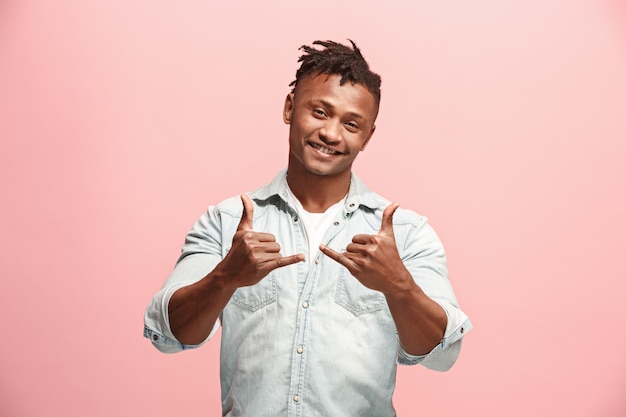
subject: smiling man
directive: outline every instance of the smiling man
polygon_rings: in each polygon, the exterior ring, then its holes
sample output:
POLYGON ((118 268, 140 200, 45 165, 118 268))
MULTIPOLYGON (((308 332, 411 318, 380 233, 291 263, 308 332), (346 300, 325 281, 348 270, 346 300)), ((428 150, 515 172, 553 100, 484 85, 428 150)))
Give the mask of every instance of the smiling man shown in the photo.
POLYGON ((460 309, 447 276, 445 255, 442 244, 424 217, 402 209, 368 189, 351 170, 354 160, 373 137, 380 100, 380 77, 372 72, 354 43, 348 46, 329 41, 315 41, 312 46, 302 46, 301 65, 284 104, 283 119, 289 126, 289 165, 268 185, 210 207, 188 234, 175 269, 146 309, 144 334, 162 352, 175 352, 200 346, 222 325, 221 378, 223 415, 261 417, 291 416, 374 417, 396 416, 392 402, 397 364, 420 364, 439 371, 450 369, 459 354, 462 338, 472 325, 460 309))

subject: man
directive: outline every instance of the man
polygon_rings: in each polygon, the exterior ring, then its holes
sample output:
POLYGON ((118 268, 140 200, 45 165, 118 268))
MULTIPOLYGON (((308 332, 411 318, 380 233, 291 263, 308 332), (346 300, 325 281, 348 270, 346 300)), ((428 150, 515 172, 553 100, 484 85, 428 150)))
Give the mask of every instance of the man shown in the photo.
POLYGON ((188 234, 176 267, 146 310, 144 335, 162 352, 174 352, 202 345, 218 329, 218 318, 222 326, 221 365, 222 406, 224 416, 280 416, 383 417, 395 415, 392 403, 397 363, 423 365, 436 370, 447 370, 458 357, 462 336, 472 327, 466 315, 460 310, 448 279, 444 249, 425 218, 386 200, 369 190, 350 170, 359 152, 365 149, 373 134, 380 101, 380 77, 372 72, 356 46, 317 41, 310 47, 305 45, 291 93, 285 99, 283 117, 289 128, 289 166, 268 185, 210 207, 188 234))

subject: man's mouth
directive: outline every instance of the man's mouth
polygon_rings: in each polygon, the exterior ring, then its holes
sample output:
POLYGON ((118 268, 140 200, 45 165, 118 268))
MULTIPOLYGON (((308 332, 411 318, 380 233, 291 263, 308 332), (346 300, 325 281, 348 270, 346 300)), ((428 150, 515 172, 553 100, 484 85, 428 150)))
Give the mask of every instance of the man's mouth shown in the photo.
POLYGON ((309 142, 309 145, 312 147, 325 154, 332 155, 337 155, 341 154, 341 152, 335 151, 318 144, 309 142))

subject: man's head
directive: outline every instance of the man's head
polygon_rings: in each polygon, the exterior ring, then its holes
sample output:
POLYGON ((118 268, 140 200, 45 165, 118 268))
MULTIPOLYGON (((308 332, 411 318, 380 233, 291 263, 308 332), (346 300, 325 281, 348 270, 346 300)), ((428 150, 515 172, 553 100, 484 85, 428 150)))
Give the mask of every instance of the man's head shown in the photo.
POLYGON ((286 96, 283 113, 284 122, 290 125, 290 153, 288 170, 292 183, 298 178, 310 177, 336 179, 341 188, 349 184, 351 167, 358 154, 365 149, 375 130, 375 121, 377 117, 380 97, 380 77, 369 70, 369 66, 354 43, 352 48, 333 42, 317 41, 313 44, 322 45, 324 49, 315 49, 311 47, 303 46, 305 54, 299 58, 302 63, 296 74, 296 80, 290 84, 293 88, 292 92, 286 96))
POLYGON ((342 85, 348 81, 354 84, 362 84, 373 95, 378 106, 380 102, 380 91, 381 79, 379 75, 371 71, 368 64, 363 57, 360 51, 354 42, 350 39, 351 47, 332 41, 322 41, 318 40, 313 42, 313 45, 318 45, 323 48, 318 49, 311 46, 304 45, 299 48, 305 52, 300 57, 298 61, 302 63, 296 74, 296 79, 288 85, 293 87, 292 94, 296 91, 299 83, 304 79, 310 76, 321 74, 337 75, 341 76, 340 83, 342 85))

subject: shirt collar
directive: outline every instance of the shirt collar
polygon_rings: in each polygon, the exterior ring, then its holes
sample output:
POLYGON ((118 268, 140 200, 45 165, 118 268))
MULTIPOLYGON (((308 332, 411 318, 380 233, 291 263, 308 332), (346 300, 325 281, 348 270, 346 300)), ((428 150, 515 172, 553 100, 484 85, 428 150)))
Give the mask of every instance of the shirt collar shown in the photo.
MULTIPOLYGON (((355 173, 351 173, 351 182, 349 191, 345 203, 345 207, 348 212, 352 212, 361 206, 364 206, 372 210, 383 208, 389 204, 389 202, 369 189, 358 177, 355 173)), ((276 195, 286 203, 289 201, 289 194, 288 185, 286 179, 287 173, 287 169, 283 169, 278 174, 269 184, 251 193, 252 197, 258 200, 268 200, 276 195)))

